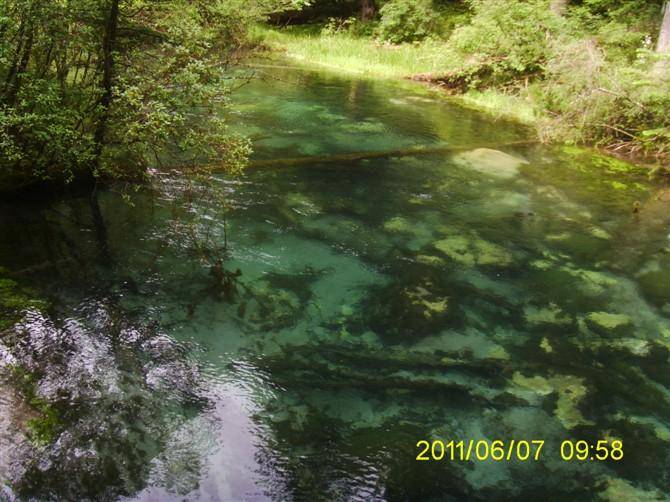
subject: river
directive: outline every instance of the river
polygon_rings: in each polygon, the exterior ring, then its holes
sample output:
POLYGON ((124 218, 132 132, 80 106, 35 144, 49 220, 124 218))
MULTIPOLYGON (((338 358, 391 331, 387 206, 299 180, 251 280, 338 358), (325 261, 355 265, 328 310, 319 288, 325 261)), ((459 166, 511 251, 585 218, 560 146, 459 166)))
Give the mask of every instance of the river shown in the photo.
POLYGON ((643 168, 575 147, 553 147, 531 143, 532 133, 524 127, 463 107, 420 85, 352 79, 322 72, 258 65, 256 79, 233 94, 232 129, 253 139, 255 164, 240 176, 218 175, 213 184, 226 198, 210 197, 211 190, 177 176, 164 179, 159 190, 126 191, 122 185, 99 193, 109 253, 102 259, 87 197, 64 196, 54 200, 4 203, 0 213, 0 264, 50 306, 30 313, 0 345, 3 366, 21 364, 30 374, 34 404, 57 411, 38 442, 25 440, 19 418, 35 413, 21 408, 8 390, 0 392, 3 498, 31 499, 160 501, 195 500, 665 500, 670 487, 670 193, 643 168), (237 292, 231 300, 218 286, 216 263, 220 257, 229 271, 239 270, 237 292), (446 447, 442 460, 417 461, 426 440, 437 458, 446 447), (493 459, 493 441, 502 443, 505 458, 493 459))

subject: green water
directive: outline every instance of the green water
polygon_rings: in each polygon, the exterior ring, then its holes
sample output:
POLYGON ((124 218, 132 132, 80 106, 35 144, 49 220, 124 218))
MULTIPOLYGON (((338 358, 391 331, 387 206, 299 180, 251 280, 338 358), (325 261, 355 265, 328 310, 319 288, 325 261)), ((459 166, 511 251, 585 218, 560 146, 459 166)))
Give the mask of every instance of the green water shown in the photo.
POLYGON ((121 199, 121 186, 100 194, 111 260, 101 260, 87 198, 8 204, 1 209, 0 264, 52 305, 44 312, 31 312, 17 328, 19 335, 0 339, 0 365, 20 364, 31 372, 33 392, 57 414, 40 441, 25 441, 16 414, 35 415, 6 390, 0 393, 0 424, 9 424, 0 436, 0 478, 6 479, 0 498, 128 500, 666 500, 670 487, 670 215, 667 189, 648 180, 643 169, 576 149, 513 145, 532 136, 522 128, 452 104, 418 86, 352 80, 306 71, 258 68, 260 78, 236 92, 232 124, 254 140, 256 160, 467 145, 466 151, 250 170, 239 178, 221 176, 216 182, 227 194, 226 208, 197 194, 189 204, 175 194, 185 180, 167 179, 162 191, 131 194, 132 207, 121 199), (539 460, 416 462, 419 440, 545 441, 539 460), (186 236, 186 227, 206 246, 230 245, 225 267, 242 272, 236 300, 227 303, 213 287, 210 256, 186 236), (623 460, 561 460, 562 441, 623 441, 623 460))

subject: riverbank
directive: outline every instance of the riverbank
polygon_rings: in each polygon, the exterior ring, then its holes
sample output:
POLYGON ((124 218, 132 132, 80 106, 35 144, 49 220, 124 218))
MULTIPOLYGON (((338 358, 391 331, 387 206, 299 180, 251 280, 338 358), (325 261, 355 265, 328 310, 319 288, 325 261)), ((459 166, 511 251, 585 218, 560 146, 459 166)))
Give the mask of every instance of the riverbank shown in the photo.
MULTIPOLYGON (((644 108, 651 116, 657 113, 651 106, 628 97, 626 83, 632 76, 621 75, 622 90, 612 91, 603 88, 585 89, 579 93, 568 88, 576 83, 547 80, 534 81, 528 78, 511 86, 495 86, 459 89, 462 77, 448 71, 452 64, 445 41, 428 41, 418 43, 393 45, 353 34, 348 31, 325 32, 317 25, 297 26, 277 28, 260 25, 252 29, 252 38, 272 56, 278 54, 283 58, 301 65, 324 68, 361 78, 386 79, 410 79, 420 81, 441 90, 465 106, 483 111, 495 118, 510 119, 534 127, 539 140, 549 143, 591 146, 607 154, 635 162, 649 165, 657 171, 666 171, 670 154, 663 139, 668 132, 655 121, 652 129, 635 122, 635 116, 644 108), (620 113, 629 114, 634 126, 641 130, 635 132, 609 124, 620 113), (552 109, 548 104, 552 99, 557 100, 558 111, 552 109), (626 112, 624 108, 632 106, 636 109, 626 112), (613 111, 618 107, 623 107, 621 111, 613 111)), ((579 68, 575 68, 571 78, 577 82, 582 78, 579 68)), ((660 106, 651 95, 659 92, 652 89, 649 98, 655 107, 660 106)))
MULTIPOLYGON (((444 43, 430 41, 419 44, 407 44, 395 45, 378 43, 367 38, 353 36, 346 32, 324 35, 312 26, 280 29, 259 25, 251 32, 255 41, 268 49, 269 53, 281 53, 284 58, 302 65, 318 66, 358 77, 384 79, 410 79, 418 75, 437 74, 447 63, 444 53, 444 43)), ((469 107, 474 107, 485 111, 495 117, 512 119, 527 125, 537 125, 542 116, 539 109, 528 96, 518 96, 491 89, 481 91, 471 90, 454 98, 469 107)))

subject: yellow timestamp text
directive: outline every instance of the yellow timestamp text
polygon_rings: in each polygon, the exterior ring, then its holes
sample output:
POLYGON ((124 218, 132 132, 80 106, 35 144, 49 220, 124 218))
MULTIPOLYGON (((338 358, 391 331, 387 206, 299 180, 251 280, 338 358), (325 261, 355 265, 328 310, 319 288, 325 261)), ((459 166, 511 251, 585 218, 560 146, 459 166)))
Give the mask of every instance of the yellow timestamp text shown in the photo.
MULTIPOLYGON (((431 441, 421 440, 416 443, 418 450, 416 461, 484 461, 489 460, 498 461, 540 461, 545 441, 541 439, 527 440, 481 440, 435 440, 431 441)), ((619 440, 599 440, 595 442, 591 442, 584 440, 566 440, 561 442, 558 454, 563 461, 619 461, 623 459, 623 442, 619 440)))

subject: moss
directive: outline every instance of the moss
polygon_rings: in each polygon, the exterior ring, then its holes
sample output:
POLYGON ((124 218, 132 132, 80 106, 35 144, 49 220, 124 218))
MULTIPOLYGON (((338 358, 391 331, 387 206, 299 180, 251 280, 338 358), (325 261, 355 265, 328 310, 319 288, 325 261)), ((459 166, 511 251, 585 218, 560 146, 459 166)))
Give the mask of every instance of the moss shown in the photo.
POLYGON ((62 418, 60 413, 56 407, 37 395, 37 385, 38 379, 36 375, 20 367, 12 367, 13 380, 26 402, 38 415, 28 420, 27 425, 27 436, 34 444, 41 445, 50 443, 56 438, 62 427, 62 418))
POLYGON ((629 482, 623 479, 615 478, 610 478, 605 481, 605 489, 601 494, 601 498, 609 502, 627 502, 632 501, 643 502, 662 501, 667 499, 663 494, 658 491, 648 491, 634 486, 629 482))
POLYGON ((491 243, 482 239, 475 235, 454 235, 433 243, 435 247, 456 262, 469 266, 480 265, 509 266, 513 259, 511 253, 496 244, 491 243))
POLYGON ((573 320, 570 316, 566 314, 555 304, 552 303, 545 307, 537 307, 530 305, 524 306, 524 316, 526 323, 532 326, 552 325, 563 326, 572 324, 573 320))
POLYGON ((272 284, 267 280, 261 280, 249 288, 247 296, 242 302, 243 308, 237 311, 240 317, 257 331, 274 331, 289 327, 294 325, 298 316, 304 310, 308 298, 302 299, 294 291, 277 286, 277 280, 272 284))
POLYGON ((388 220, 384 223, 384 229, 387 231, 397 233, 411 233, 413 229, 412 224, 406 219, 402 217, 398 216, 392 218, 388 220))
POLYGON ((530 264, 532 268, 539 270, 545 271, 550 269, 555 266, 554 265, 551 261, 539 259, 532 261, 530 264))
POLYGON ((580 401, 588 394, 581 378, 569 375, 556 375, 546 378, 540 376, 526 377, 519 372, 513 374, 512 384, 517 388, 511 390, 513 394, 519 394, 520 390, 523 398, 523 393, 529 391, 542 396, 547 396, 554 393, 558 394, 555 413, 557 418, 568 430, 580 425, 593 425, 592 421, 586 419, 582 414, 579 408, 580 401))
POLYGON ((37 418, 30 419, 27 424, 28 436, 32 442, 39 445, 48 444, 52 442, 57 437, 62 425, 62 421, 59 413, 54 407, 45 402, 43 402, 37 406, 31 404, 41 415, 37 418))
POLYGON ((447 313, 449 303, 447 297, 443 297, 435 298, 428 290, 421 286, 418 286, 412 290, 406 291, 406 295, 412 304, 422 309, 423 309, 423 316, 427 319, 431 319, 435 316, 440 316, 447 313), (431 297, 433 301, 429 300, 431 297))
POLYGON ((601 228, 597 227, 593 227, 590 232, 591 235, 599 239, 606 240, 610 240, 612 237, 607 231, 601 228))
POLYGON ((661 307, 670 301, 670 274, 666 268, 661 270, 656 270, 645 273, 638 278, 639 285, 645 298, 657 306, 661 307))
POLYGON ((528 162, 498 150, 486 148, 480 148, 460 154, 454 157, 454 161, 458 164, 484 174, 503 179, 508 179, 516 177, 519 172, 519 167, 524 164, 528 164, 528 162))
POLYGON ((15 281, 5 277, 7 273, 6 269, 0 267, 0 330, 6 329, 12 326, 17 322, 21 320, 22 312, 28 309, 45 310, 48 306, 47 302, 40 300, 34 298, 34 293, 27 289, 22 287, 15 281))
POLYGON ((419 255, 416 257, 416 261, 427 265, 443 265, 445 261, 441 258, 436 256, 430 255, 419 255))
POLYGON ((586 323, 589 328, 601 334, 608 335, 612 334, 619 335, 631 333, 632 327, 632 321, 630 317, 622 314, 613 314, 605 312, 590 312, 585 318, 586 323))
POLYGON ((610 288, 618 286, 617 280, 603 273, 591 270, 575 269, 567 266, 560 268, 581 281, 578 286, 581 292, 590 296, 597 296, 602 294, 609 290, 610 288))
POLYGON ((553 352, 553 348, 548 340, 545 336, 540 343, 540 347, 548 354, 553 352))

